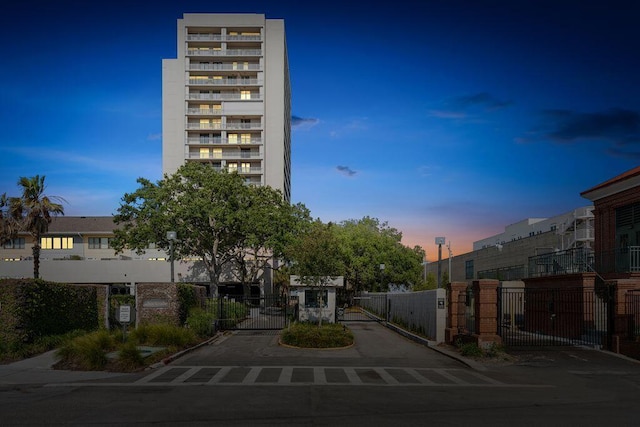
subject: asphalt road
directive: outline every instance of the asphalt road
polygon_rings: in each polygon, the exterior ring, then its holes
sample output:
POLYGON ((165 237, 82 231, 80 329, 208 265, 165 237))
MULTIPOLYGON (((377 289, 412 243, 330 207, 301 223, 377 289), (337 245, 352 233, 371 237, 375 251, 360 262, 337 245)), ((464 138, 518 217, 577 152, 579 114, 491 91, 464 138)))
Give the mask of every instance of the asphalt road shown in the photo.
POLYGON ((279 346, 276 333, 234 333, 188 354, 163 367, 137 374, 77 380, 26 384, 0 384, 0 425, 144 425, 176 426, 224 425, 237 426, 254 425, 339 426, 470 425, 478 426, 525 425, 569 426, 602 425, 638 425, 640 418, 640 363, 596 351, 573 349, 522 352, 510 363, 487 363, 476 369, 432 349, 413 342, 375 323, 350 324, 357 342, 352 348, 333 350, 302 350, 279 346))

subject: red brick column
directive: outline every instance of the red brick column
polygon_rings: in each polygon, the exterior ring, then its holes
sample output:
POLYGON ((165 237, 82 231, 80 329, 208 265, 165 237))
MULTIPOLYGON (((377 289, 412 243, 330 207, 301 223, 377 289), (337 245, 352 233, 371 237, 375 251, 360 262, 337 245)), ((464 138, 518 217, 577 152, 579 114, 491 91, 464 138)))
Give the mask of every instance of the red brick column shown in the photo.
POLYGON ((448 303, 447 312, 447 326, 445 330, 445 342, 450 343, 454 343, 456 335, 457 335, 460 327, 464 327, 467 326, 458 324, 460 318, 465 312, 465 299, 460 297, 462 294, 466 293, 467 286, 467 282, 453 282, 446 285, 448 303))
POLYGON ((475 301, 475 332, 474 336, 477 340, 478 345, 482 347, 487 347, 494 343, 501 344, 501 337, 497 334, 498 318, 498 306, 497 289, 499 286, 499 280, 483 279, 481 280, 474 280, 472 283, 475 301))

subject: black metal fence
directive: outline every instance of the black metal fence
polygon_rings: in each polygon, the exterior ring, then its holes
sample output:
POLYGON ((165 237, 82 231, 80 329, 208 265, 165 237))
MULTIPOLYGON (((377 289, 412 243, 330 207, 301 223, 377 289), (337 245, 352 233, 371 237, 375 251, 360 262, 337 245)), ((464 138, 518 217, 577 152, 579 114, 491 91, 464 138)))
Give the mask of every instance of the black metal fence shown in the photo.
POLYGON ((627 319, 628 336, 630 341, 636 341, 640 335, 640 290, 635 290, 631 291, 627 291, 625 295, 625 308, 627 319))
POLYGON ((502 338, 504 344, 510 346, 539 346, 582 345, 599 347, 606 345, 609 317, 609 300, 605 292, 600 292, 593 288, 498 288, 498 333, 502 338))
POLYGON ((268 296, 253 297, 235 296, 223 296, 218 298, 214 298, 209 301, 209 307, 213 311, 216 322, 217 328, 223 330, 271 330, 282 329, 287 326, 287 322, 294 314, 295 306, 288 306, 286 297, 278 295, 270 295, 268 296))
POLYGON ((566 274, 584 273, 594 271, 594 264, 595 260, 593 251, 587 248, 577 248, 573 249, 548 253, 529 257, 528 277, 535 277, 552 276, 566 274))

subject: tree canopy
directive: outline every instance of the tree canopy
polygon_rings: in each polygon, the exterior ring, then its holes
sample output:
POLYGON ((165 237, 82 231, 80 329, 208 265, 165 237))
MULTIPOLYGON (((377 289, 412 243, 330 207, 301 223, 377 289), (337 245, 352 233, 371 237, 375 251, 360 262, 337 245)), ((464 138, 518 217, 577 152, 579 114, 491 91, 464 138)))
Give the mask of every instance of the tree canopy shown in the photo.
POLYGON ((315 221, 312 228, 298 239, 286 252, 292 263, 293 273, 304 277, 307 283, 313 284, 322 276, 344 276, 354 291, 385 291, 389 289, 389 284, 405 285, 410 288, 422 286, 422 265, 425 255, 424 250, 418 246, 411 249, 401 243, 402 233, 375 218, 365 217, 360 220, 347 220, 337 224, 324 224, 319 220, 315 221))
POLYGON ((176 231, 178 238, 174 243, 175 257, 196 257, 201 258, 215 292, 223 269, 235 267, 244 283, 253 281, 272 256, 280 256, 287 242, 308 218, 308 212, 303 205, 288 205, 279 191, 271 188, 246 185, 243 178, 236 173, 218 172, 205 164, 189 162, 179 168, 177 172, 155 183, 143 178, 137 179, 140 186, 135 192, 124 195, 114 221, 122 226, 116 230, 112 246, 119 252, 126 247, 142 252, 152 243, 165 250, 170 247, 166 235, 168 231, 176 231))

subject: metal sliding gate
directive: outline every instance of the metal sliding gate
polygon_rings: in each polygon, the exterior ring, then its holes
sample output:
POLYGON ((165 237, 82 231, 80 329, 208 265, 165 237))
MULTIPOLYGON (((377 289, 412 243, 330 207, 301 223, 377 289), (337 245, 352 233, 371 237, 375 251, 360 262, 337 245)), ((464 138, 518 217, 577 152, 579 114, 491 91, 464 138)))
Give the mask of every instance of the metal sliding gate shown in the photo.
POLYGON ((223 330, 277 330, 285 328, 289 317, 293 315, 293 309, 287 305, 286 297, 278 295, 271 295, 267 296, 252 297, 238 296, 224 296, 210 300, 210 305, 213 310, 216 321, 217 328, 223 330))
POLYGON ((498 288, 498 333, 502 338, 504 344, 510 346, 548 346, 581 345, 596 347, 605 346, 609 320, 609 296, 604 287, 602 292, 593 288, 575 287, 577 288, 498 288))
POLYGON ((352 304, 346 307, 338 307, 336 319, 339 321, 366 322, 378 322, 388 320, 387 316, 388 310, 388 299, 386 293, 376 293, 374 294, 363 294, 353 297, 352 304))

